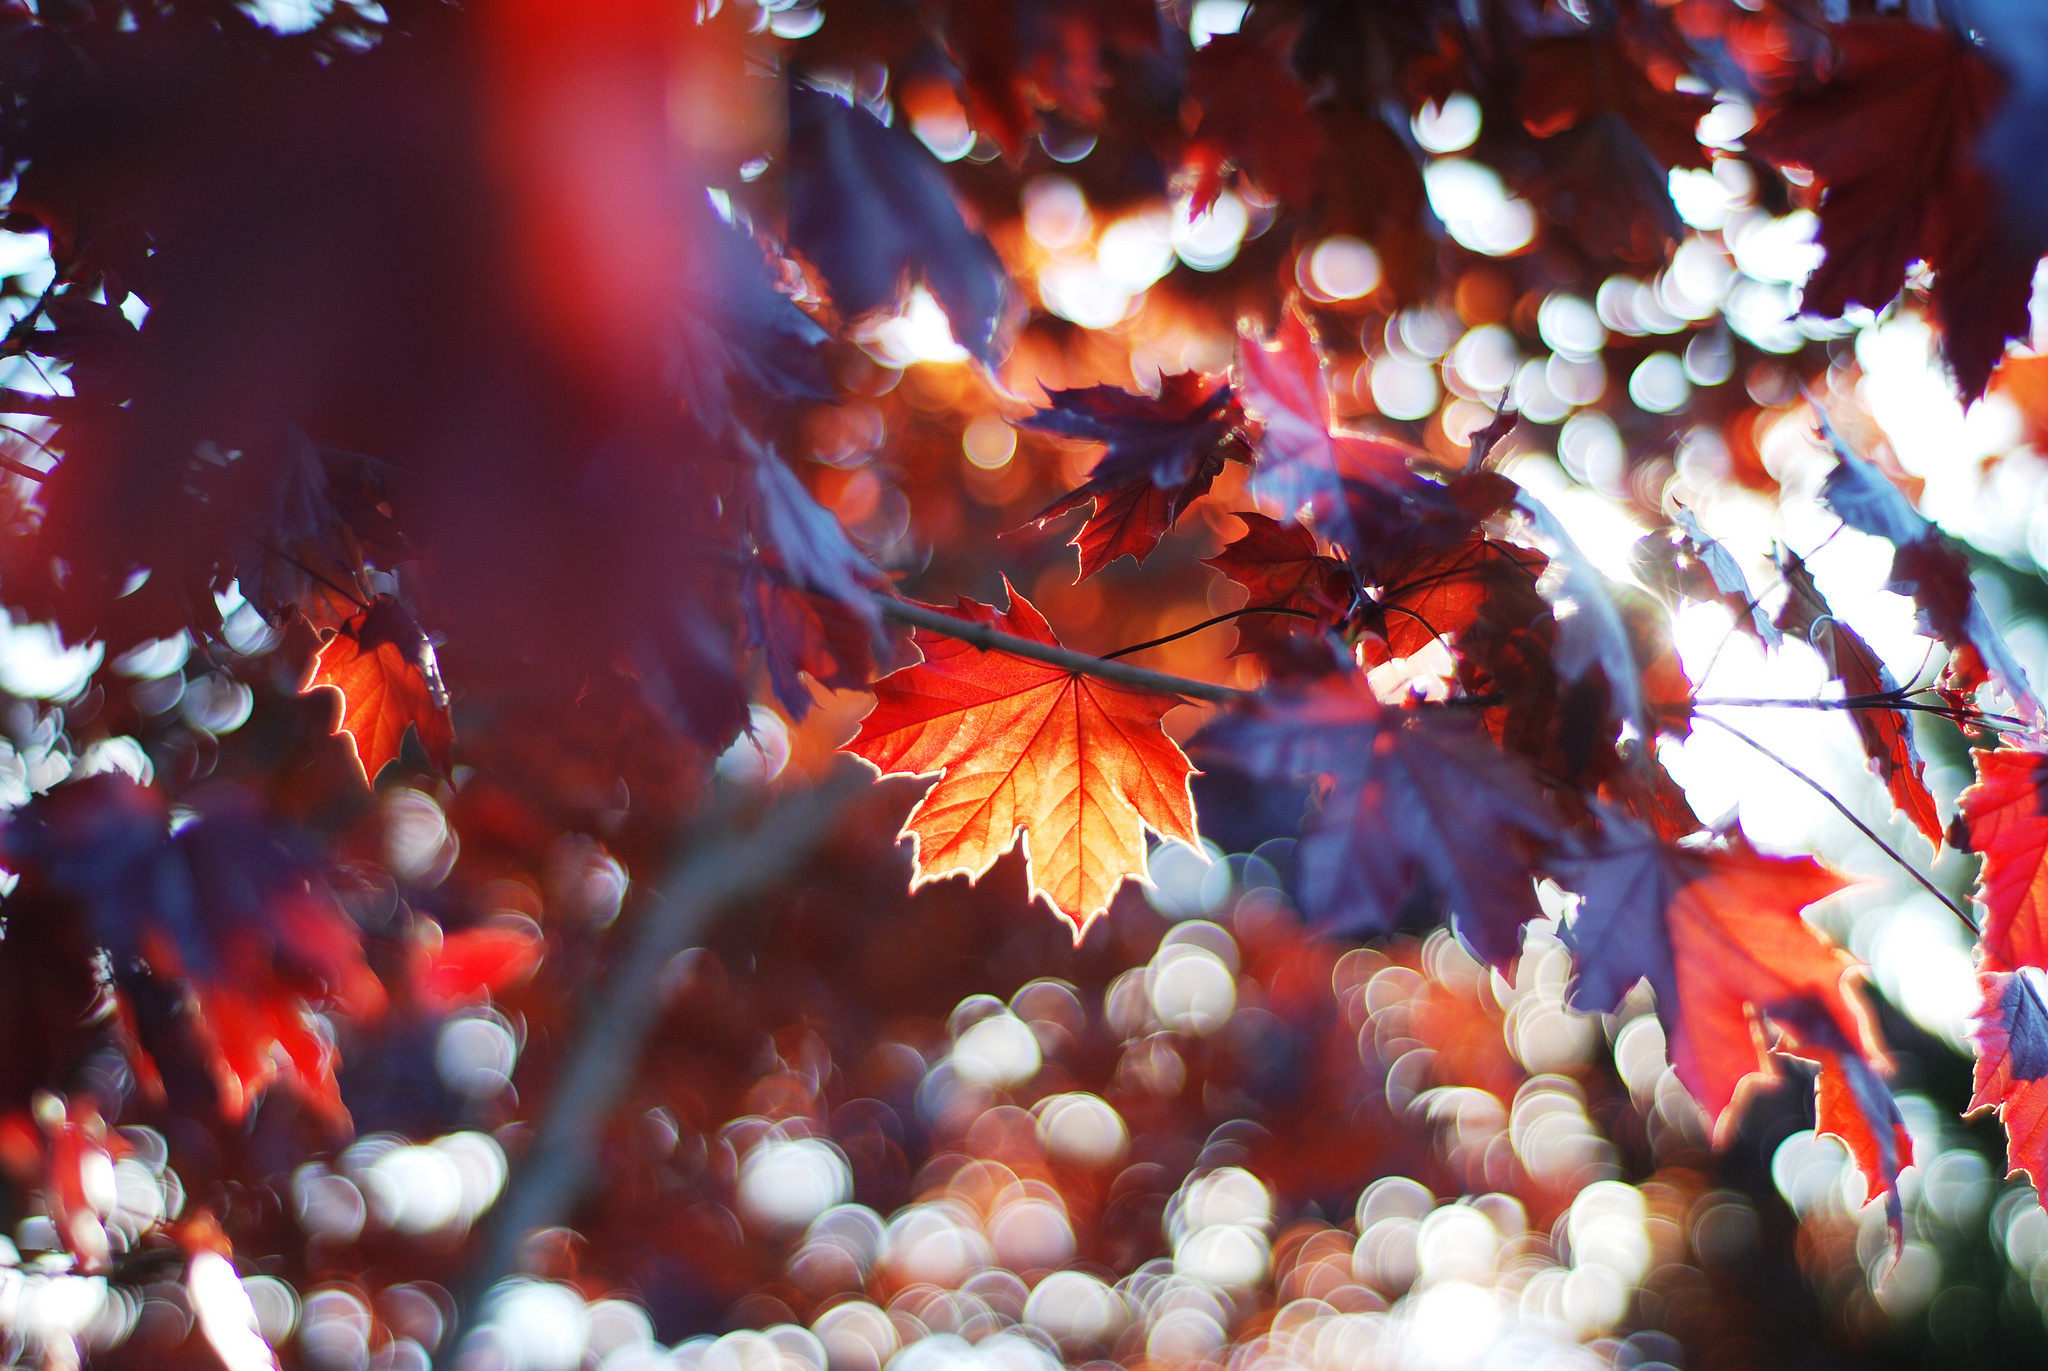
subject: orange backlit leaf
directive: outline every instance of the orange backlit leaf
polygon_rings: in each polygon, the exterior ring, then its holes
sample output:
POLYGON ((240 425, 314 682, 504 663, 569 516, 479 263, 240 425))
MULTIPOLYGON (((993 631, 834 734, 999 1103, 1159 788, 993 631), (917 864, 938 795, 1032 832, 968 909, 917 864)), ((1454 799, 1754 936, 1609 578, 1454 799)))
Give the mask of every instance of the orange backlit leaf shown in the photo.
POLYGON ((1984 971, 2010 971, 2025 967, 2048 967, 2048 754, 2017 748, 1973 751, 1977 780, 1958 797, 1959 839, 1984 857, 1977 895, 1985 910, 1982 941, 1984 971))
POLYGON ((1876 1062, 1865 1056, 1813 1002, 1783 1011, 1772 1017, 1782 1034, 1777 1049, 1782 1054, 1809 1062, 1818 1068, 1815 1083, 1815 1130, 1841 1140, 1865 1180, 1867 1195, 1884 1201, 1895 1254, 1903 1240, 1903 1207, 1898 1185, 1899 1172, 1914 1162, 1912 1142, 1901 1112, 1876 1062))
POLYGON ((314 658, 300 692, 326 687, 338 692, 344 704, 336 731, 348 735, 367 782, 373 782, 385 765, 399 757, 407 728, 413 728, 430 761, 444 773, 449 769, 454 734, 447 699, 432 647, 410 613, 395 599, 383 595, 329 638, 314 658))
MULTIPOLYGON (((925 659, 876 683, 877 705, 846 749, 889 774, 941 774, 905 822, 916 843, 915 884, 963 872, 976 879, 1012 847, 1023 829, 1031 893, 1044 895, 1081 937, 1127 876, 1148 879, 1144 828, 1191 843, 1197 842, 1187 759, 1159 723, 1181 701, 1170 695, 1127 688, 921 630, 915 640, 925 659)), ((1043 615, 1005 583, 1012 607, 1004 613, 964 597, 950 614, 1046 645, 1059 645, 1043 615)))

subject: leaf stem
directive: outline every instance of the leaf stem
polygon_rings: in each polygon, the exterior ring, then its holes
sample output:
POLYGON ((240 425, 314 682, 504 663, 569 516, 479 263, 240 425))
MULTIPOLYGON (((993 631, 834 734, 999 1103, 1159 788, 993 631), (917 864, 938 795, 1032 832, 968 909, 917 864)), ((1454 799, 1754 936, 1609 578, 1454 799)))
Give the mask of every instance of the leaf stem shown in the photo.
POLYGON ((1314 612, 1282 607, 1246 607, 1217 615, 1171 634, 1103 654, 1101 660, 1109 661, 1172 642, 1245 615, 1258 614, 1271 614, 1301 618, 1316 621, 1318 617, 1314 612))
POLYGON ((1821 783, 1760 742, 1716 717, 1702 714, 1697 717, 1722 729, 1772 761, 1802 781, 1827 801, 1847 820, 1947 908, 1976 938, 1982 932, 1969 914, 1946 893, 1879 835, 1821 783))
POLYGON ((1078 652, 1005 633, 990 626, 966 621, 933 607, 876 593, 875 597, 881 617, 967 643, 984 651, 999 651, 1128 688, 1153 691, 1218 704, 1242 703, 1253 698, 1255 693, 1163 673, 1078 652))

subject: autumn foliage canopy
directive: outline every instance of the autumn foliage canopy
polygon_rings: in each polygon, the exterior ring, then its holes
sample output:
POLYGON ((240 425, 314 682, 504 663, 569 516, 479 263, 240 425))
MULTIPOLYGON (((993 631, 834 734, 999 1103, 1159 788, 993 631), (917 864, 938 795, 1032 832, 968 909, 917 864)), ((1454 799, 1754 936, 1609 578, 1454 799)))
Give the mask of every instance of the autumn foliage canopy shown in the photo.
MULTIPOLYGON (((384 0, 0 0, 8 326, 0 343, 0 763, 0 1350, 43 1366, 586 1367, 1291 1366, 1643 1365, 1794 1366, 1810 1344, 1881 1354, 1924 1307, 1945 1356, 1933 1253, 1966 1109, 2003 1127, 2006 1171, 2048 1186, 2048 718, 2035 691, 2048 382, 2028 304, 2048 235, 2042 19, 2021 3, 1827 0, 384 0), (1878 938, 1928 915, 1947 1007, 1922 1011, 1878 938), (1846 1160, 1833 1212, 1785 1178, 1831 1136, 1846 1160), (1807 1278, 1740 1285, 1727 1253, 1807 1278)), ((2018 1272, 2019 1210, 2000 1201, 1995 1238, 2018 1272)))

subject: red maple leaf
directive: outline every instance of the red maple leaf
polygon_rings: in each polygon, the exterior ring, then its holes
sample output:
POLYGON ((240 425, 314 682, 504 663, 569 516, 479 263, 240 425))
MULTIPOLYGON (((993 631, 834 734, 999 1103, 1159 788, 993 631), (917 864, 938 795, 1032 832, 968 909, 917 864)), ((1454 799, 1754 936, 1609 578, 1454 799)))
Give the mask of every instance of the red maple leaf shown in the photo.
POLYGON ((2023 1173, 2039 1188, 2048 1186, 2048 1006, 2044 1006, 2041 974, 2035 969, 2006 973, 1988 972, 1978 975, 1983 997, 1972 1038, 1977 1049, 1973 1094, 1966 1115, 1995 1108, 2008 1137, 2008 1174, 2023 1173))
POLYGON ((335 731, 348 735, 365 780, 372 783, 385 766, 399 756, 407 729, 412 728, 431 762, 445 774, 449 767, 454 736, 446 694, 432 647, 409 611, 393 597, 381 596, 327 640, 310 665, 300 692, 329 687, 342 697, 342 709, 335 731))
POLYGON ((1296 854, 1303 911, 1317 921, 1347 933, 1385 932, 1395 927, 1405 905, 1422 885, 1449 907, 1455 932, 1477 956, 1501 966, 1517 955, 1521 925, 1540 916, 1527 854, 1557 831, 1555 819, 1516 761, 1500 751, 1467 719, 1388 708, 1377 700, 1360 671, 1325 678, 1303 689, 1275 692, 1252 709, 1228 713, 1206 727, 1197 742, 1265 780, 1304 776, 1327 778, 1329 790, 1305 824, 1296 854))
POLYGON ((1385 637, 1394 656, 1409 656, 1440 636, 1461 644, 1469 636, 1497 636, 1525 628, 1550 608, 1534 588, 1548 561, 1540 552, 1476 535, 1457 541, 1425 546, 1376 571, 1380 582, 1373 600, 1385 614, 1385 637))
POLYGON ((1234 511, 1247 530, 1215 556, 1203 561, 1248 590, 1247 607, 1287 610, 1291 614, 1249 615, 1237 621, 1238 641, 1232 655, 1256 654, 1271 662, 1292 660, 1285 641, 1291 636, 1336 625, 1356 598, 1357 580, 1345 562, 1319 553, 1315 535, 1301 524, 1284 524, 1254 511, 1234 511))
POLYGON ((1815 1085, 1816 1132, 1837 1137, 1849 1151, 1865 1181, 1867 1196, 1884 1199, 1895 1250, 1903 1241, 1903 1212, 1898 1186, 1898 1174, 1913 1162, 1912 1141, 1896 1102, 1878 1067, 1842 1035, 1838 1027, 1809 1004, 1772 1014, 1772 1023, 1781 1030, 1777 1051, 1817 1066, 1815 1085))
POLYGON ((1349 543, 1358 541, 1344 487, 1349 482, 1386 492, 1405 492, 1410 485, 1424 486, 1441 496, 1442 488, 1420 480, 1408 468, 1409 459, 1427 455, 1399 440, 1334 431, 1328 381, 1321 354, 1304 318, 1289 309, 1271 346, 1246 334, 1239 341, 1240 402, 1262 423, 1253 489, 1259 496, 1276 501, 1284 513, 1294 514, 1307 505, 1331 539, 1349 543))
MULTIPOLYGON (((1775 620, 1777 627, 1810 643, 1827 664, 1832 678, 1852 697, 1882 694, 1898 689, 1896 680, 1860 635, 1836 618, 1801 559, 1786 549, 1778 559, 1789 593, 1775 620)), ((1916 752, 1906 714, 1901 710, 1876 708, 1850 711, 1871 766, 1886 785, 1895 806, 1910 819, 1938 852, 1942 844, 1942 825, 1924 779, 1925 764, 1916 752)))
POLYGON ((417 947, 411 957, 415 990, 429 1005, 442 1010, 481 999, 531 976, 543 956, 544 940, 535 924, 525 918, 506 918, 445 934, 430 944, 417 947))
POLYGON ((1981 940, 1984 970, 2009 971, 2024 967, 2048 967, 2048 754, 2017 748, 1972 751, 1977 780, 1958 797, 1958 838, 1984 857, 1976 896, 1986 909, 1981 940))
POLYGON ((1187 508, 1208 491, 1226 459, 1226 442, 1238 419, 1228 385, 1190 372, 1164 378, 1158 398, 1136 395, 1111 385, 1050 392, 1051 406, 1024 419, 1018 426, 1065 437, 1106 443, 1107 450, 1085 483, 1033 517, 1037 525, 1085 505, 1091 512, 1071 543, 1079 552, 1081 577, 1088 577, 1127 553, 1141 564, 1187 508))
POLYGON ((1669 845, 1633 823, 1610 817, 1602 848, 1589 856, 1556 859, 1553 874, 1582 900, 1565 933, 1578 964, 1570 1001, 1581 1010, 1612 1011, 1641 979, 1649 979, 1675 1071, 1721 1135, 1731 1126, 1730 1107, 1751 1077, 1772 1075, 1760 1018, 1807 1026, 1808 1041, 1819 1036, 1812 1025, 1826 1024, 1865 1058, 1879 1055, 1866 1014, 1844 989, 1857 964, 1800 918, 1801 909, 1843 888, 1848 882, 1811 859, 1765 856, 1741 841, 1715 850, 1669 845))
POLYGON ((1803 309, 1836 317, 1851 303, 1881 310, 1899 293, 1908 266, 1922 260, 1936 273, 1930 299, 1944 331, 1944 350, 1964 399, 1982 394, 2009 338, 2026 337, 2034 256, 2011 248, 2002 240, 1997 185, 1978 162, 1976 147, 1999 99, 2001 83, 1989 57, 1947 28, 1871 18, 1829 28, 1837 63, 1827 77, 1762 108, 1747 145, 1776 164, 1801 166, 1812 172, 1825 192, 1818 206, 1824 261, 1804 286, 1803 309))
MULTIPOLYGON (((1030 892, 1043 895, 1074 928, 1078 942, 1126 877, 1148 878, 1143 828, 1196 844, 1189 762, 1159 723, 1181 700, 1174 696, 1125 687, 920 629, 914 639, 925 660, 876 682, 877 705, 846 749, 889 774, 940 774, 909 816, 904 831, 916 839, 914 886, 961 872, 976 880, 1024 834, 1030 892)), ((1006 613, 964 597, 949 614, 1051 647, 1060 645, 1042 614, 1005 582, 1011 606, 1006 613)))
POLYGON ((1294 210, 1306 209, 1316 193, 1318 164, 1323 152, 1322 132, 1310 113, 1305 90, 1285 60, 1267 44, 1243 33, 1216 35, 1189 60, 1187 90, 1203 112, 1188 155, 1199 170, 1190 213, 1201 214, 1214 204, 1222 188, 1221 165, 1232 162, 1264 191, 1294 210))

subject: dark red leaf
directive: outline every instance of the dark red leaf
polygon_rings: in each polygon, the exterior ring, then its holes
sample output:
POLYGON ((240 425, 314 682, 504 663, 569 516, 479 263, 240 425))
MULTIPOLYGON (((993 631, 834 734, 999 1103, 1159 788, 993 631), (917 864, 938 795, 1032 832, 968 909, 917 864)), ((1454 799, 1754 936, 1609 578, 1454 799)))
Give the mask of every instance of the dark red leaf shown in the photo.
POLYGON ((1084 484, 1041 511, 1032 522, 1039 524, 1086 505, 1091 512, 1071 543, 1079 551, 1081 577, 1088 577, 1127 553, 1141 564, 1184 511, 1209 490, 1225 459, 1226 443, 1238 419, 1227 384, 1184 373, 1163 379, 1159 397, 1145 397, 1110 386, 1050 392, 1051 406, 1023 419, 1018 426, 1069 438, 1101 442, 1108 448, 1084 484))
POLYGON ((1449 907, 1453 929, 1474 955, 1498 967, 1517 956, 1521 926, 1539 915, 1529 861, 1535 846, 1555 836, 1557 822, 1518 764, 1498 750, 1468 720, 1390 709, 1374 698, 1362 672, 1350 672, 1302 688, 1269 692, 1272 698, 1217 718, 1196 738, 1196 746, 1223 756, 1257 777, 1273 780, 1302 776, 1326 778, 1330 789, 1305 824, 1296 856, 1304 912, 1318 922, 1348 934, 1384 933, 1396 927, 1409 900, 1422 888, 1449 907))
POLYGON ((1965 400, 1981 395, 2008 339, 2026 337, 2034 255, 2011 248, 2001 236, 1997 185, 1978 162, 1977 144, 1997 104, 2001 83, 1989 59, 1966 39, 1942 26, 1869 18, 1831 27, 1835 64, 1826 77, 1762 107, 1747 146, 1778 164, 1796 164, 1812 172, 1825 192, 1818 207, 1824 260, 1803 288, 1803 309, 1835 317, 1851 304, 1882 310, 1899 292, 1909 265, 1922 260, 1936 273, 1931 300, 1944 332, 1944 350, 1965 400))
POLYGON ((1306 93, 1284 58, 1267 43, 1243 32, 1215 36, 1189 60, 1187 90, 1203 111, 1190 155, 1204 173, 1197 182, 1191 212, 1199 214, 1212 205, 1221 189, 1219 166, 1226 160, 1233 163, 1269 195, 1295 210, 1308 209, 1317 189, 1317 167, 1324 150, 1321 131, 1309 112, 1306 93))

